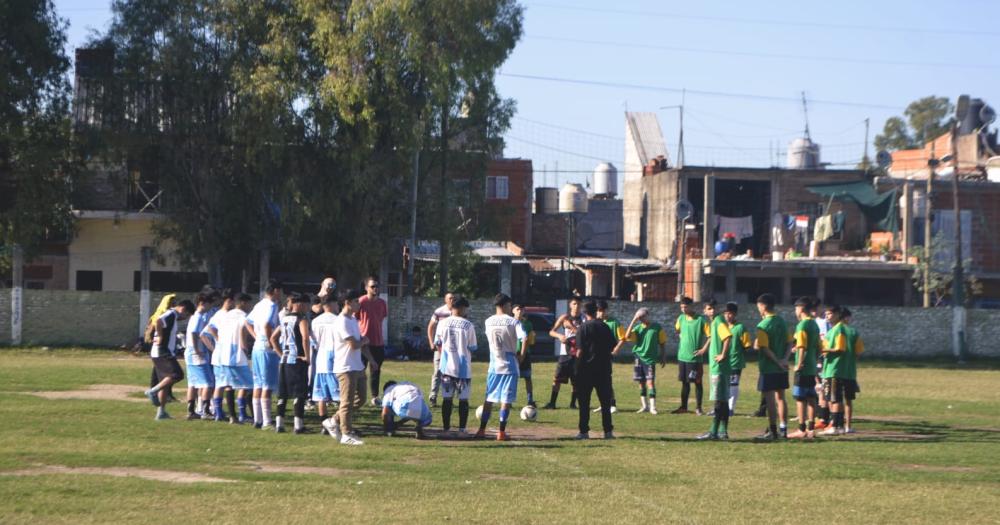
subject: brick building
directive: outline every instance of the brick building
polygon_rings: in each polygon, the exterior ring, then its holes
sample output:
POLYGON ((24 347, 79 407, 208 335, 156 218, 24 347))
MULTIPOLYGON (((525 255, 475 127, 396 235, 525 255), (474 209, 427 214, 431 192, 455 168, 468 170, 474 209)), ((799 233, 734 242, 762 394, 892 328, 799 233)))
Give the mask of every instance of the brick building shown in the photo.
POLYGON ((487 164, 485 186, 486 191, 483 214, 487 232, 486 237, 492 240, 513 242, 523 248, 532 245, 532 227, 533 169, 531 159, 514 159, 500 158, 489 160, 487 164))

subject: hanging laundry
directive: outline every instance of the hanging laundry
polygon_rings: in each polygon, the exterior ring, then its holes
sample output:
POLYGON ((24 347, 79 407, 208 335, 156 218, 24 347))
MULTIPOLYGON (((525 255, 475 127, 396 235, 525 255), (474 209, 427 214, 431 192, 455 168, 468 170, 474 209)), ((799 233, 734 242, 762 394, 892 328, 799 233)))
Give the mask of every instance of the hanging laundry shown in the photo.
POLYGON ((818 218, 815 223, 813 237, 815 241, 822 242, 827 240, 834 236, 833 225, 833 215, 825 215, 818 218))
POLYGON ((754 236, 752 216, 738 217, 739 218, 720 216, 716 216, 719 229, 719 235, 720 237, 726 233, 733 233, 737 239, 742 239, 754 236))
POLYGON ((782 214, 776 213, 772 216, 771 223, 771 244, 772 248, 777 247, 782 247, 784 244, 784 234, 785 220, 782 214))
POLYGON ((834 214, 833 223, 833 228, 834 234, 839 234, 844 231, 845 215, 844 211, 839 211, 834 214))
POLYGON ((796 215, 795 220, 794 240, 796 252, 807 253, 809 240, 809 226, 810 218, 806 215, 796 215))

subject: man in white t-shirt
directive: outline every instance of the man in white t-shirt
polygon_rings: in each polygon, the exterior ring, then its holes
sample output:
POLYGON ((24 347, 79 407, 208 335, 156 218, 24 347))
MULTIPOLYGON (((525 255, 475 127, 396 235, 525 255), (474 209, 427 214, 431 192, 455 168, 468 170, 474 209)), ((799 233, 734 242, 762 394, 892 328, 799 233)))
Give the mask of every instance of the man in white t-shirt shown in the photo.
POLYGON ((333 371, 335 351, 335 334, 337 314, 339 307, 336 297, 332 294, 328 294, 323 299, 323 313, 314 318, 311 324, 312 339, 316 341, 317 350, 313 365, 316 374, 313 380, 312 398, 317 407, 318 413, 321 419, 324 432, 333 436, 339 433, 339 421, 334 417, 327 419, 327 402, 340 402, 340 390, 336 375, 333 371), (336 432, 331 432, 331 428, 337 428, 336 432))
POLYGON ((333 432, 334 437, 339 437, 340 443, 348 445, 360 445, 364 444, 353 430, 352 419, 355 412, 363 406, 366 398, 365 383, 365 367, 362 356, 366 358, 373 371, 378 370, 378 365, 367 348, 368 339, 361 336, 359 323, 355 316, 359 309, 358 299, 363 295, 361 291, 345 290, 339 297, 342 302, 341 312, 335 321, 334 336, 334 358, 333 371, 337 376, 340 392, 340 401, 337 417, 339 421, 339 433, 333 432))
POLYGON ((437 326, 440 321, 450 316, 454 297, 454 293, 448 292, 444 297, 445 304, 437 308, 433 313, 429 321, 427 328, 427 334, 429 345, 433 353, 433 361, 434 367, 431 382, 431 390, 429 399, 432 407, 437 407, 437 398, 440 388, 441 383, 440 364, 441 352, 435 341, 437 326))
POLYGON ((485 329, 490 351, 490 362, 488 370, 486 386, 487 392, 479 428, 475 436, 480 439, 485 437, 485 430, 490 417, 492 406, 496 403, 500 404, 498 441, 509 441, 506 429, 511 407, 515 400, 519 376, 519 369, 517 355, 517 342, 526 338, 520 322, 512 316, 512 299, 504 294, 497 294, 494 300, 495 314, 485 321, 485 329))
POLYGON ((444 399, 442 403, 442 419, 444 432, 450 431, 451 416, 455 397, 459 402, 459 434, 465 436, 468 417, 471 382, 471 368, 472 354, 477 348, 476 334, 474 324, 465 318, 469 303, 464 297, 454 296, 452 304, 451 315, 439 322, 436 328, 435 344, 440 347, 441 355, 439 369, 441 376, 441 388, 444 399))
POLYGON ((432 414, 423 398, 423 394, 417 386, 408 382, 387 381, 383 388, 382 409, 383 428, 387 436, 393 436, 398 426, 407 421, 414 421, 416 426, 416 439, 424 439, 423 429, 432 423, 432 414))
POLYGON ((250 308, 251 297, 246 294, 239 294, 226 290, 223 294, 223 305, 221 310, 215 314, 201 334, 201 338, 212 354, 211 361, 215 378, 215 389, 213 399, 215 421, 225 421, 225 415, 222 409, 222 398, 225 393, 229 412, 229 422, 233 424, 242 423, 248 420, 245 413, 245 404, 246 392, 253 389, 253 379, 245 351, 251 340, 245 329, 246 321, 246 313, 250 308), (242 412, 238 415, 236 406, 237 398, 242 412))

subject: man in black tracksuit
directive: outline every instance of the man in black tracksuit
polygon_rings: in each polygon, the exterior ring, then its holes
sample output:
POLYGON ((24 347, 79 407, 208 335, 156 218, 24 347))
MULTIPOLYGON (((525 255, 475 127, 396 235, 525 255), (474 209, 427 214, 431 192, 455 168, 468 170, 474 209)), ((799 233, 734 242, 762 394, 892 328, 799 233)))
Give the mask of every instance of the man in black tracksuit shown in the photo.
POLYGON ((612 352, 618 342, 608 325, 597 318, 597 304, 590 300, 583 307, 586 320, 576 333, 578 354, 576 362, 576 379, 579 407, 579 433, 576 439, 589 439, 590 402, 592 390, 596 390, 600 402, 604 435, 605 439, 614 439, 611 411, 612 386, 611 382, 612 352))

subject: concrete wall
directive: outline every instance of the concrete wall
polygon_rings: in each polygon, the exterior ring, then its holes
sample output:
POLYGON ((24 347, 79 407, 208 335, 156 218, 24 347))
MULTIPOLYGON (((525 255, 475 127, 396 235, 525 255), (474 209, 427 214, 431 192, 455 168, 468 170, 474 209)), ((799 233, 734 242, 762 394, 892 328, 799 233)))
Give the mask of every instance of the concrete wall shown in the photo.
MULTIPOLYGON (((76 291, 76 272, 80 270, 103 271, 103 291, 134 291, 134 272, 140 271, 141 251, 142 246, 156 246, 152 226, 159 216, 152 214, 139 214, 129 213, 119 220, 99 218, 88 218, 86 214, 77 221, 78 231, 76 236, 69 245, 69 288, 76 291)), ((180 267, 167 256, 164 265, 159 264, 154 260, 151 265, 151 271, 180 271, 180 267)), ((161 254, 170 254, 174 248, 168 243, 161 243, 159 249, 161 254)))

